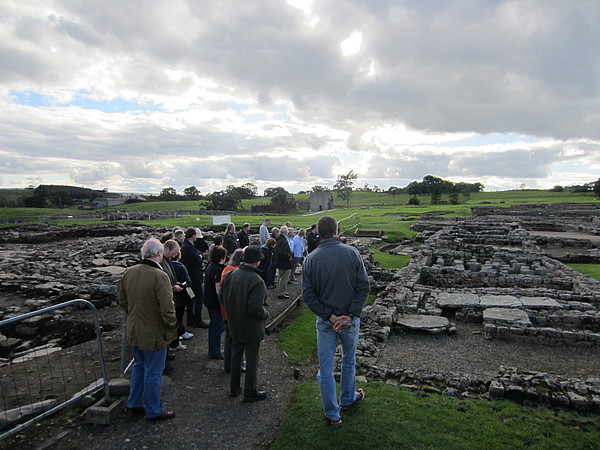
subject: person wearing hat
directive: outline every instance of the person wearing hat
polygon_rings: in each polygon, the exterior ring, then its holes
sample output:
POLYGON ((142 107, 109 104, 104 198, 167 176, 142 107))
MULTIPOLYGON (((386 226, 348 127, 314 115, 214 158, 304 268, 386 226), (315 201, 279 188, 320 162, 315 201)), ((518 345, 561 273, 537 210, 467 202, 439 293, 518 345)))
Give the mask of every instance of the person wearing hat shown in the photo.
POLYGON ((270 316, 264 305, 267 297, 267 288, 260 274, 258 266, 264 257, 259 246, 248 246, 244 251, 242 262, 239 268, 228 273, 224 277, 219 295, 220 302, 224 305, 228 315, 228 326, 232 341, 230 392, 230 397, 237 397, 242 391, 240 384, 242 365, 242 358, 245 352, 246 358, 246 373, 243 394, 245 403, 267 399, 267 392, 257 390, 257 376, 260 342, 264 339, 265 331, 265 320, 270 316))

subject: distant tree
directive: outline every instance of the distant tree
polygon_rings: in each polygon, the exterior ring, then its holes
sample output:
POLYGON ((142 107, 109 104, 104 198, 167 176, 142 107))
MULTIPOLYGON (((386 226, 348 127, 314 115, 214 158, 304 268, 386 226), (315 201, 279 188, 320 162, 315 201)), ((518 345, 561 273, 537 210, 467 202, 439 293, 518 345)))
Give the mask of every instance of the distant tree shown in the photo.
POLYGON ((50 196, 50 201, 52 205, 58 208, 63 208, 69 206, 73 204, 73 200, 67 191, 63 190, 59 190, 52 193, 51 198, 50 196))
POLYGON ((429 192, 426 186, 422 183, 415 181, 413 181, 407 185, 405 189, 408 194, 412 196, 414 196, 422 194, 428 194, 429 192))
POLYGON ((392 186, 388 188, 387 193, 391 195, 394 197, 402 192, 402 189, 395 186, 392 186))
POLYGON ((372 192, 380 193, 381 191, 381 190, 376 184, 375 186, 373 186, 372 190, 374 191, 372 192))
POLYGON ((195 187, 197 186, 192 186, 185 188, 183 192, 184 195, 187 200, 198 200, 200 197, 200 191, 195 187))
POLYGON ((595 195, 600 197, 600 177, 598 180, 593 183, 593 190, 595 194, 595 195))
POLYGON ((556 192, 564 192, 564 187, 560 185, 556 185, 549 191, 556 192))
POLYGON ((158 197, 159 200, 166 201, 172 201, 177 200, 177 194, 176 190, 172 187, 164 187, 158 197))
POLYGON ((38 208, 43 208, 47 206, 47 195, 45 191, 41 189, 35 188, 32 196, 26 197, 23 201, 25 207, 38 208))
POLYGON ((459 192, 460 192, 456 185, 454 185, 450 191, 449 194, 449 199, 451 204, 455 205, 459 204, 459 192))
POLYGON ((206 202, 200 204, 201 209, 203 207, 207 209, 214 210, 227 210, 236 211, 241 204, 241 199, 238 192, 234 190, 225 190, 223 191, 217 191, 206 195, 206 202))
POLYGON ((353 191, 354 182, 357 178, 357 176, 352 170, 345 175, 341 174, 338 177, 333 189, 334 189, 339 197, 347 202, 347 206, 349 206, 349 201, 352 195, 353 191))
POLYGON ((272 197, 278 193, 279 192, 283 192, 288 193, 288 191, 284 188, 280 186, 276 186, 278 187, 273 187, 265 189, 263 193, 264 197, 272 197))
POLYGON ((328 187, 319 185, 316 185, 311 188, 312 193, 313 192, 326 192, 331 190, 328 187))
POLYGON ((249 182, 242 185, 241 188, 243 190, 243 194, 242 198, 244 199, 248 198, 248 199, 257 197, 258 193, 258 189, 257 186, 252 183, 249 182))
POLYGON ((426 185, 431 196, 431 204, 441 204, 442 193, 449 190, 447 184, 448 182, 440 178, 430 175, 428 175, 423 178, 423 184, 426 185))
POLYGON ((420 200, 415 196, 414 196, 410 198, 408 202, 409 205, 418 205, 420 204, 420 200))

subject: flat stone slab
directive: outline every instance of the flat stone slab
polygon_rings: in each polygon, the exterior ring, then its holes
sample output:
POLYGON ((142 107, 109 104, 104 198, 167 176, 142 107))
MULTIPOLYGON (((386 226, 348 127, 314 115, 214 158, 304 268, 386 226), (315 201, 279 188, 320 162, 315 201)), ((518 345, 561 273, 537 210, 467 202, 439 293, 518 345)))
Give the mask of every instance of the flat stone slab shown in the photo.
POLYGON ((124 273, 126 269, 125 267, 115 266, 108 266, 106 267, 97 267, 96 270, 99 271, 106 272, 115 275, 120 275, 124 273))
POLYGON ((508 295, 484 295, 480 297, 480 306, 483 308, 493 308, 497 307, 510 308, 517 308, 522 306, 521 301, 517 297, 508 295))
POLYGON ((413 330, 434 331, 442 331, 449 328, 449 322, 446 317, 426 315, 396 315, 395 322, 399 325, 413 330))
POLYGON ((528 314, 524 310, 509 308, 489 308, 484 310, 483 315, 484 323, 488 323, 517 326, 530 326, 531 324, 528 314))
POLYGON ((479 306, 480 302, 480 298, 478 295, 470 293, 453 293, 441 292, 438 296, 437 302, 439 308, 461 308, 475 306, 479 306))
POLYGON ((520 297, 520 300, 523 306, 523 307, 535 309, 556 308, 563 308, 563 306, 555 300, 547 297, 520 297))

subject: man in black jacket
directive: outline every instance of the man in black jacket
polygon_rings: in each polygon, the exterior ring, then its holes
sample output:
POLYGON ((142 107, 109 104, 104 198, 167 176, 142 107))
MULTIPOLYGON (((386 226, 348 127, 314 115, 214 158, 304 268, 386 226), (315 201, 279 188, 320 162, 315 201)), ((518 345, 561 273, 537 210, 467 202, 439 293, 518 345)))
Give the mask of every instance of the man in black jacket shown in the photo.
POLYGON ((292 252, 289 246, 286 236, 288 233, 288 229, 286 226, 282 226, 279 234, 276 240, 275 255, 274 253, 275 260, 275 264, 278 273, 277 282, 277 291, 279 299, 288 299, 287 288, 290 272, 292 265, 292 252))
POLYGON ((250 224, 245 222, 241 230, 237 233, 239 244, 239 248, 243 249, 246 247, 250 245, 250 240, 249 236, 250 224))
POLYGON ((267 392, 257 390, 257 374, 260 343, 264 338, 265 330, 265 321, 269 314, 264 305, 267 295, 267 288, 259 273, 258 266, 263 256, 259 246, 250 246, 245 249, 243 258, 240 267, 227 273, 223 281, 219 294, 219 300, 224 305, 227 312, 229 329, 232 340, 230 395, 236 398, 241 392, 240 380, 243 354, 246 353, 246 371, 244 387, 244 401, 249 402, 263 400, 267 397, 267 392))
POLYGON ((186 268, 192 283, 191 287, 195 295, 193 303, 188 309, 188 326, 207 328, 208 324, 203 321, 201 316, 203 304, 203 285, 202 258, 194 245, 197 238, 197 232, 196 228, 190 227, 185 231, 185 239, 181 248, 181 262, 186 268))

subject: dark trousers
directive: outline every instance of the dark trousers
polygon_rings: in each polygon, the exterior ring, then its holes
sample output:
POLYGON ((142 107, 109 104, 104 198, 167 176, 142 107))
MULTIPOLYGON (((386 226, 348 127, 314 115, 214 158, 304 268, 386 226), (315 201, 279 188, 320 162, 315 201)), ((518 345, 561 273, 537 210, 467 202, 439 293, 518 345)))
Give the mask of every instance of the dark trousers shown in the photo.
POLYGON ((188 305, 187 310, 187 322, 188 326, 198 326, 202 321, 202 308, 204 303, 204 299, 202 282, 194 282, 192 289, 194 293, 194 297, 188 305))
POLYGON ((275 284, 276 269, 274 261, 272 261, 268 271, 268 276, 267 285, 268 287, 276 285, 275 284))
POLYGON ((220 309, 216 310, 209 310, 210 321, 208 329, 208 350, 209 356, 216 357, 222 355, 221 344, 221 339, 223 332, 224 324, 220 309))
POLYGON ((240 381, 242 365, 242 358, 245 352, 246 358, 246 368, 244 388, 244 397, 250 397, 255 396, 257 392, 257 374, 259 355, 260 342, 254 343, 245 343, 232 339, 231 375, 230 384, 231 393, 237 391, 240 387, 240 381))
POLYGON ((183 305, 183 306, 175 308, 177 323, 177 332, 178 336, 180 336, 186 332, 185 328, 183 324, 183 317, 185 312, 186 306, 187 305, 183 305))
POLYGON ((229 373, 231 369, 232 345, 232 339, 230 334, 227 319, 223 322, 224 324, 224 345, 223 349, 224 359, 224 370, 229 373))

